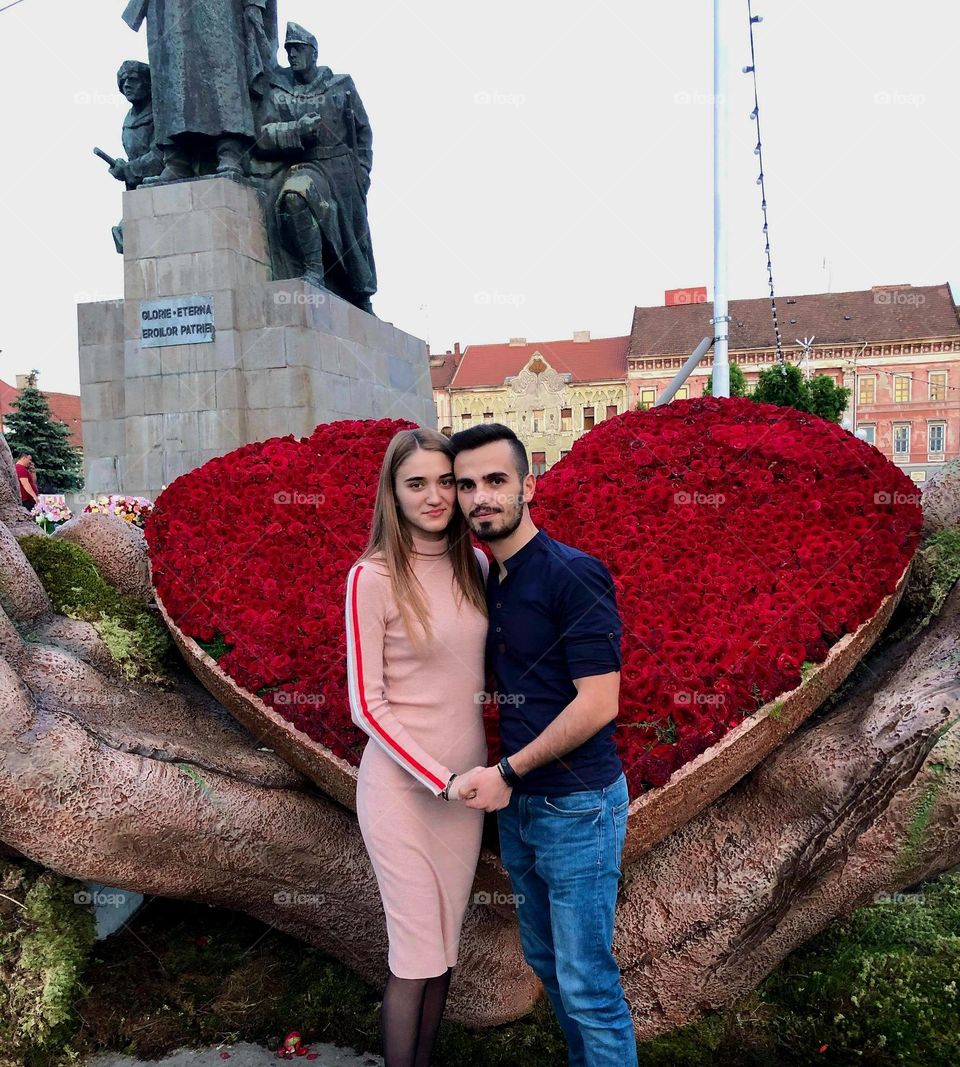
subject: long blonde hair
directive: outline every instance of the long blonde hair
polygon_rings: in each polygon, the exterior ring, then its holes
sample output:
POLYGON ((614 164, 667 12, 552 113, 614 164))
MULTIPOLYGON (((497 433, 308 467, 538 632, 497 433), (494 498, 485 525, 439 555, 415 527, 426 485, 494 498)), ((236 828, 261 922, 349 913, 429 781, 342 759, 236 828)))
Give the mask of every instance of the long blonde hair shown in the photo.
MULTIPOLYGON (((378 555, 382 556, 390 575, 392 591, 408 636, 413 644, 419 644, 413 625, 415 619, 427 636, 431 634, 429 614, 423 589, 411 566, 413 543, 409 524, 404 520, 396 494, 396 475, 401 464, 418 449, 443 453, 453 462, 453 453, 448 439, 436 431, 419 428, 399 431, 392 439, 386 451, 380 472, 369 541, 359 561, 378 555)), ((446 529, 450 556, 457 587, 457 603, 465 596, 483 615, 487 613, 485 593, 481 571, 472 546, 469 528, 461 510, 455 501, 452 518, 446 529)))

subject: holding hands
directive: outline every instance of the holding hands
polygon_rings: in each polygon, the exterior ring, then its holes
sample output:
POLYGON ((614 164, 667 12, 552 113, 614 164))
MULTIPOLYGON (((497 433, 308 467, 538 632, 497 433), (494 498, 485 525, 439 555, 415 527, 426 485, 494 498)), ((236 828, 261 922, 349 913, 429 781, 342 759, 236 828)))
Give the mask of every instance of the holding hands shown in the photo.
POLYGON ((504 780, 497 766, 487 767, 478 766, 456 777, 452 784, 449 795, 451 800, 462 800, 468 807, 489 812, 500 810, 509 804, 512 789, 504 780))

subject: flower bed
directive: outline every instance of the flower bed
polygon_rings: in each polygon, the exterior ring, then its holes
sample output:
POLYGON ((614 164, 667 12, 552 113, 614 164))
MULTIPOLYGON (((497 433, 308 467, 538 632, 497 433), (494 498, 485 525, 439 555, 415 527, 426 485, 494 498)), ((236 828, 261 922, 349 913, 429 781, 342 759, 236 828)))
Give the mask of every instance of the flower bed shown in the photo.
MULTIPOLYGON (((623 415, 600 424, 540 480, 532 515, 551 535, 599 556, 614 574, 625 631, 619 742, 632 797, 644 799, 722 750, 713 789, 726 788, 835 688, 880 632, 901 591, 922 519, 915 485, 876 450, 833 424, 799 412, 743 400, 699 399, 623 415), (793 689, 803 695, 777 707, 776 700, 793 689)), ((366 544, 377 475, 386 444, 405 423, 382 420, 320 425, 308 439, 280 438, 243 447, 176 480, 160 496, 146 529, 154 587, 175 638, 203 682, 255 732, 344 803, 352 804, 353 772, 367 737, 350 722, 344 662, 343 606, 346 572, 366 544)))

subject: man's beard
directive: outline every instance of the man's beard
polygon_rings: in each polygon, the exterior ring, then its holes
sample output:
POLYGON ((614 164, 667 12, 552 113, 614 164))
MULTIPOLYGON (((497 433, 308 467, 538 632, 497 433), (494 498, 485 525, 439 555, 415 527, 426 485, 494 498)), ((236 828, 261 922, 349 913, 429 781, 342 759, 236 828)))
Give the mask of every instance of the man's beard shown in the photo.
POLYGON ((479 520, 473 518, 469 520, 472 531, 480 541, 489 542, 503 539, 509 537, 519 526, 523 517, 523 505, 515 509, 513 519, 506 521, 502 527, 485 530, 480 529, 474 524, 478 522, 487 522, 497 517, 495 515, 479 520))

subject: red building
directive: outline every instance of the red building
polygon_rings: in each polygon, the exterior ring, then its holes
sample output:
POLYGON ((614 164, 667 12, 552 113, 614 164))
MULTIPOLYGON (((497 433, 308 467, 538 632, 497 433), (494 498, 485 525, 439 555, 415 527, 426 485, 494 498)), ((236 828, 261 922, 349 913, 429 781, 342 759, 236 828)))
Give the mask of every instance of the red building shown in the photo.
MULTIPOLYGON (((853 427, 919 483, 957 454, 960 441, 960 318, 947 284, 917 287, 906 285, 875 286, 868 290, 777 298, 777 309, 785 358, 811 374, 827 374, 852 391, 844 424, 853 427)), ((635 308, 627 359, 629 405, 653 404, 698 344, 713 333, 711 303, 692 297, 666 302, 664 306, 635 308)), ((769 298, 730 301, 729 360, 741 367, 751 388, 760 370, 774 366, 776 355, 769 298)), ((678 398, 700 396, 712 370, 712 353, 707 354, 689 378, 678 398)))

